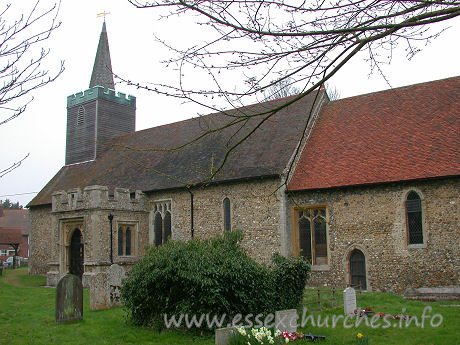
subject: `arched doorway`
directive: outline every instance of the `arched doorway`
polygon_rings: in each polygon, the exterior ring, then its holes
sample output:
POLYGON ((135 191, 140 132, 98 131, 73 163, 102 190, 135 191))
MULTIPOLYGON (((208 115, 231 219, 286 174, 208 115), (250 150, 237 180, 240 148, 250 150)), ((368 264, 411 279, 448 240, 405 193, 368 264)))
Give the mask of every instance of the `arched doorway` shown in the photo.
POLYGON ((367 289, 366 276, 366 268, 365 257, 363 253, 358 249, 354 249, 351 253, 349 258, 350 272, 350 285, 361 289, 365 290, 367 289))
POLYGON ((70 258, 69 273, 73 274, 82 278, 83 272, 84 250, 83 240, 81 231, 79 229, 75 229, 72 235, 70 245, 70 258))

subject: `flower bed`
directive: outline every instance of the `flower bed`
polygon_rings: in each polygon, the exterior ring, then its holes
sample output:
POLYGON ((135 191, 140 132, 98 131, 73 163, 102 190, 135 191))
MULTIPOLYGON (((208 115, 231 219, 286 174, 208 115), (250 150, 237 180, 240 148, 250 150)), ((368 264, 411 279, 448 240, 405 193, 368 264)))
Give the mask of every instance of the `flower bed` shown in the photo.
POLYGON ((238 333, 230 339, 229 345, 257 345, 280 344, 284 344, 300 340, 309 341, 313 341, 317 339, 325 339, 325 336, 309 334, 305 334, 297 332, 281 332, 279 329, 272 333, 272 331, 264 327, 258 328, 260 329, 253 328, 250 330, 246 330, 243 326, 237 329, 238 333))

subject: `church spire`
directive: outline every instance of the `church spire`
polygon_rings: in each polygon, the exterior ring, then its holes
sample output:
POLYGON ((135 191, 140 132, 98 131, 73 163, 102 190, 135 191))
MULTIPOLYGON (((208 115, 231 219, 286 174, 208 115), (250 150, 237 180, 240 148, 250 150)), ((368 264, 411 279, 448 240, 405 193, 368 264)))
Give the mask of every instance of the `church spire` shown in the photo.
POLYGON ((114 85, 110 55, 106 25, 104 20, 101 33, 93 69, 89 87, 91 88, 95 86, 102 86, 106 88, 114 89, 114 85))

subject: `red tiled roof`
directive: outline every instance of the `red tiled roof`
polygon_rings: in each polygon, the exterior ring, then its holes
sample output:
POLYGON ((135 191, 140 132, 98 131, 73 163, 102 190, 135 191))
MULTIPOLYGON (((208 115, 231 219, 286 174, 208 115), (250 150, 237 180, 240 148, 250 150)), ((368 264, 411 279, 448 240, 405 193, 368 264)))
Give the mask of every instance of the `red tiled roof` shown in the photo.
POLYGON ((3 244, 18 244, 22 242, 21 228, 0 228, 0 243, 3 244))
POLYGON ((302 153, 288 187, 292 191, 381 183, 460 175, 460 76, 447 79, 419 84, 340 100, 332 102, 323 108, 302 153))

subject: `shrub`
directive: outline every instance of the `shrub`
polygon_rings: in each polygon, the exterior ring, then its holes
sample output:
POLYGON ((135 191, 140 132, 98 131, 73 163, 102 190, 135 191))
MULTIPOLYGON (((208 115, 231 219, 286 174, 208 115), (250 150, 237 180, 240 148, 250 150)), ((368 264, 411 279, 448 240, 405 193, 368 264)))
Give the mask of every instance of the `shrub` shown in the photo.
POLYGON ((278 254, 275 254, 272 260, 273 262, 273 266, 271 271, 273 296, 272 305, 276 310, 290 309, 297 308, 302 300, 307 279, 308 280, 310 272, 310 266, 303 257, 294 258, 292 257, 285 257, 278 254))
POLYGON ((309 269, 303 260, 276 257, 273 268, 259 264, 249 257, 239 243, 242 237, 241 232, 227 232, 223 235, 204 240, 194 239, 186 242, 178 241, 170 241, 162 246, 150 248, 144 257, 136 264, 123 284, 121 295, 131 320, 136 324, 161 326, 164 314, 179 316, 181 314, 198 315, 207 314, 219 316, 225 314, 229 317, 239 313, 246 315, 272 311, 274 307, 288 306, 292 307, 300 302, 309 269), (303 268, 306 272, 300 272, 303 268))

